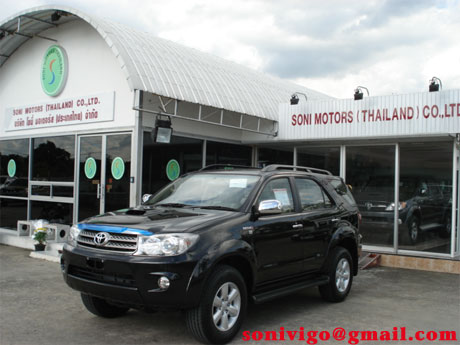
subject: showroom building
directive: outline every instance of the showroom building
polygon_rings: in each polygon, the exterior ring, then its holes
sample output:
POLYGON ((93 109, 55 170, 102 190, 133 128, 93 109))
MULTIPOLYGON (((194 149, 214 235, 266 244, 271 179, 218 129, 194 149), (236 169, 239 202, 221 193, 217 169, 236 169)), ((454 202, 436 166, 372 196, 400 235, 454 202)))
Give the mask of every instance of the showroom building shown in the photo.
POLYGON ((46 219, 52 223, 71 224, 95 214, 137 205, 144 193, 154 192, 181 174, 199 169, 210 164, 230 164, 263 166, 269 164, 291 164, 325 169, 343 177, 352 189, 363 215, 362 231, 365 248, 377 252, 452 258, 459 255, 458 224, 458 186, 460 111, 460 90, 453 90, 365 98, 361 100, 337 100, 321 93, 283 80, 270 77, 236 64, 71 8, 46 6, 27 10, 0 22, 0 222, 0 237, 5 244, 7 236, 17 236, 17 220, 46 219), (294 92, 300 97, 298 104, 291 105, 289 101, 294 92))

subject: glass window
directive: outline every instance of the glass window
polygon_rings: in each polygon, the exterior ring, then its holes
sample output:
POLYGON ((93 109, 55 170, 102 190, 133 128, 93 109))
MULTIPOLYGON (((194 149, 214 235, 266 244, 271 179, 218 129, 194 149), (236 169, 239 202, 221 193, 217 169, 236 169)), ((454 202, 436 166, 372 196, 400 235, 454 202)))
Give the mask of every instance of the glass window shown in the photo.
POLYGON ((428 142, 424 143, 401 143, 400 148, 400 168, 399 227, 400 249, 404 249, 442 253, 450 253, 451 247, 452 178, 452 164, 453 146, 451 142, 428 142))
POLYGON ((261 168, 271 164, 292 165, 293 163, 293 149, 289 148, 290 149, 282 150, 269 148, 259 147, 258 152, 258 166, 261 168))
POLYGON ((331 172, 332 174, 337 176, 340 175, 340 147, 297 147, 297 165, 327 170, 331 172))
POLYGON ((72 224, 73 204, 63 203, 48 202, 38 201, 31 201, 31 219, 44 219, 52 223, 68 224, 72 224))
POLYGON ((32 176, 33 180, 45 181, 74 182, 74 176, 75 142, 75 136, 60 136, 58 137, 54 137, 38 138, 33 140, 33 161, 32 165, 33 169, 32 176))
POLYGON ((206 165, 217 164, 227 164, 248 166, 252 166, 252 147, 248 146, 232 144, 211 141, 207 141, 206 152, 206 165))
POLYGON ((294 204, 290 184, 288 178, 279 178, 270 181, 266 184, 261 193, 258 199, 258 203, 265 200, 277 200, 281 202, 282 206, 283 213, 294 212, 294 204))
POLYGON ((173 136, 170 144, 162 144, 154 143, 151 138, 150 133, 144 131, 143 150, 143 168, 142 194, 153 194, 170 182, 166 172, 166 168, 169 162, 174 159, 179 163, 180 175, 190 172, 198 170, 202 168, 202 158, 203 140, 173 136))
POLYGON ((119 135, 108 135, 106 143, 106 175, 105 198, 105 212, 112 211, 129 207, 130 182, 131 162, 131 134, 121 134, 119 135))
POLYGON ((4 196, 27 197, 29 160, 29 139, 19 139, 17 140, 12 140, 0 141, 0 196, 4 196))
POLYGON ((233 209, 239 209, 246 201, 259 179, 259 176, 219 174, 202 173, 187 176, 176 181, 165 188, 148 201, 148 204, 177 204, 185 206, 207 207, 211 208, 216 207, 225 207, 233 209))
POLYGON ((27 200, 0 198, 0 228, 4 228, 13 230, 17 230, 17 220, 27 220, 27 200))
POLYGON ((362 215, 362 223, 360 229, 363 236, 363 243, 368 245, 393 246, 394 230, 394 170, 395 146, 368 146, 366 147, 347 147, 346 151, 347 155, 346 162, 346 182, 350 187, 362 215))
POLYGON ((331 201, 327 195, 323 192, 321 187, 314 181, 309 179, 301 178, 297 178, 295 179, 300 199, 302 210, 305 211, 328 207, 332 205, 331 201))

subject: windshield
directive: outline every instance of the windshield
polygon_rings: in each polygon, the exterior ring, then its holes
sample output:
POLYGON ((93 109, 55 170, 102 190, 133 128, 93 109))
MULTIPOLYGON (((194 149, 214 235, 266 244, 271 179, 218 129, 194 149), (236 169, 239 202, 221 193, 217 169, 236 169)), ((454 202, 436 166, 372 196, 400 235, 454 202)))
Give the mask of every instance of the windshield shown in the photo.
POLYGON ((215 174, 203 173, 188 176, 179 179, 167 186, 153 197, 146 203, 148 205, 181 207, 186 206, 233 209, 237 210, 244 204, 260 177, 256 176, 232 174, 215 174))

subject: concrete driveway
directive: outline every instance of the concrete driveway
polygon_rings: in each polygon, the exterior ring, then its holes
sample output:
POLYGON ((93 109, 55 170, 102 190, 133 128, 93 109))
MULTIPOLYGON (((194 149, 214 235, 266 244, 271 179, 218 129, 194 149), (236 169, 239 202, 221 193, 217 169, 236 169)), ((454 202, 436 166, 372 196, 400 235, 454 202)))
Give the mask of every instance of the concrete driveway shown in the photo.
MULTIPOLYGON (((307 332, 311 330, 321 332, 324 339, 329 331, 332 338, 334 328, 342 327, 348 335, 350 331, 383 331, 393 332, 396 326, 400 338, 401 328, 405 326, 407 337, 414 335, 416 331, 456 331, 460 340, 460 275, 386 268, 374 268, 360 273, 353 283, 352 292, 345 302, 337 304, 323 303, 316 289, 311 289, 261 305, 252 305, 239 335, 234 339, 233 344, 248 344, 275 343, 280 344, 307 343, 307 332), (278 340, 284 327, 284 341, 255 341, 260 336, 266 337, 264 331, 276 331, 278 340), (290 342, 287 331, 297 331, 295 339, 290 342), (302 330, 305 334, 305 340, 299 340, 302 330), (249 339, 243 340, 243 331, 249 339)), ((148 314, 132 310, 124 317, 117 319, 104 319, 93 316, 82 305, 79 294, 67 287, 62 278, 59 264, 31 258, 27 250, 0 245, 0 344, 49 345, 106 344, 198 344, 187 332, 180 312, 163 312, 148 314)), ((318 344, 339 343, 343 344, 358 343, 347 335, 343 341, 322 341, 317 333, 316 338, 318 344)), ((409 342, 390 341, 391 344, 408 344, 409 342)), ((363 344, 386 343, 364 341, 357 342, 363 344)), ((412 343, 427 344, 426 340, 412 343)), ((441 344, 455 343, 441 340, 441 344)))

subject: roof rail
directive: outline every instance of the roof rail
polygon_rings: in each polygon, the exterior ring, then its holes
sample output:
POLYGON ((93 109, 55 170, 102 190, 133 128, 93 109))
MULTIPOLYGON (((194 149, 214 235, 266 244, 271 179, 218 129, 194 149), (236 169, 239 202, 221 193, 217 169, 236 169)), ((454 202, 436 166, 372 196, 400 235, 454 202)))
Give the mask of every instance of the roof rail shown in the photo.
POLYGON ((332 176, 331 172, 327 170, 309 167, 300 166, 286 165, 280 165, 272 164, 274 165, 269 165, 263 168, 262 171, 264 172, 268 172, 278 170, 295 170, 304 171, 310 173, 315 173, 327 175, 331 175, 332 176))
POLYGON ((222 164, 211 164, 213 165, 209 165, 199 170, 199 171, 216 170, 222 169, 223 170, 227 170, 246 169, 258 169, 257 167, 247 166, 242 165, 222 164))

